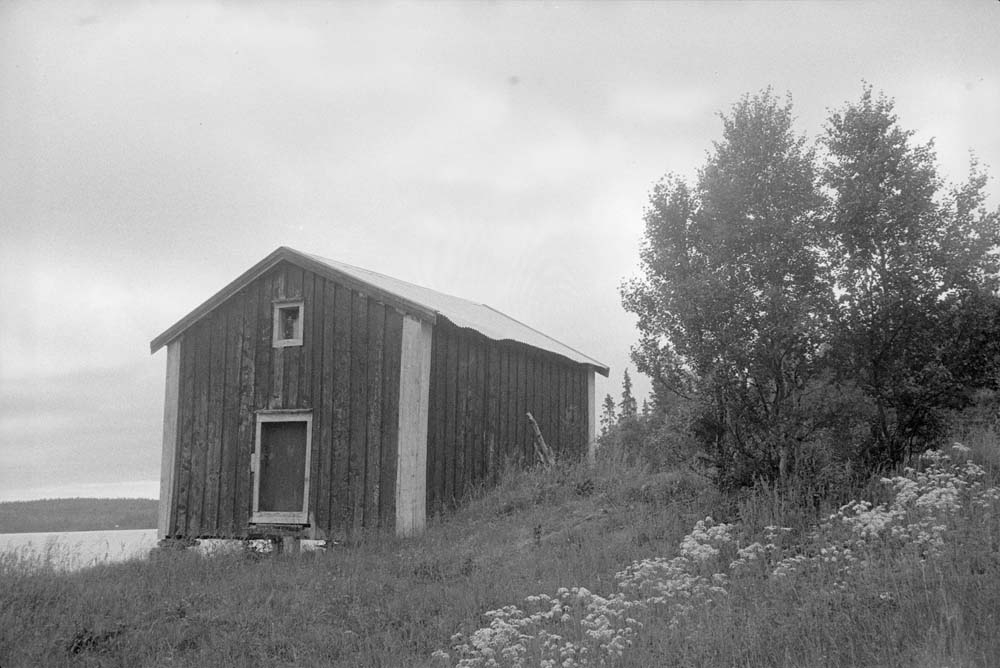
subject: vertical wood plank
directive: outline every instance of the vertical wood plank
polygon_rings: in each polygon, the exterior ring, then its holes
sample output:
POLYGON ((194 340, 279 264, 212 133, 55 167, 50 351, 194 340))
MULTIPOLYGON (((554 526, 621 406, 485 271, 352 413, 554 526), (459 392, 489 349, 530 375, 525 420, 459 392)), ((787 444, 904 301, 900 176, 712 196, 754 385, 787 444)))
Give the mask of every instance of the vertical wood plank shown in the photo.
POLYGON ((559 447, 558 410, 556 375, 556 365, 554 360, 550 357, 546 355, 545 360, 544 372, 545 404, 547 414, 548 428, 548 434, 546 438, 552 438, 552 447, 554 450, 559 447))
POLYGON ((450 407, 448 403, 448 385, 449 387, 447 333, 444 325, 439 324, 434 327, 432 349, 432 357, 435 361, 432 373, 436 374, 436 383, 434 391, 436 406, 433 419, 436 426, 434 488, 435 501, 434 512, 441 512, 448 496, 447 478, 449 452, 448 447, 450 440, 448 413, 450 407))
POLYGON ((403 320, 399 409, 399 451, 397 467, 396 502, 396 529, 398 534, 407 535, 422 531, 426 519, 426 491, 424 487, 426 479, 426 462, 430 364, 431 360, 432 326, 408 316, 403 320))
POLYGON ((192 444, 192 477, 188 503, 189 534, 192 538, 204 535, 203 523, 204 499, 208 462, 208 428, 211 360, 211 320, 205 317, 191 328, 196 349, 194 424, 192 444))
POLYGON ((445 481, 442 502, 447 505, 451 505, 454 501, 456 490, 456 470, 458 431, 457 418, 459 414, 457 406, 459 401, 457 389, 458 365, 458 345, 451 326, 446 330, 442 327, 442 333, 447 330, 447 336, 444 342, 446 350, 445 393, 445 412, 446 422, 444 446, 445 481))
POLYGON ((309 484, 310 496, 308 510, 313 537, 325 537, 325 530, 319 522, 319 498, 326 483, 321 474, 323 452, 326 447, 322 439, 322 429, 323 417, 321 407, 322 396, 323 362, 323 279, 311 272, 305 272, 303 276, 303 316, 305 320, 303 338, 303 359, 299 398, 301 407, 312 409, 312 423, 309 484))
POLYGON ((353 325, 352 291, 337 283, 336 288, 334 347, 335 364, 334 371, 333 420, 333 438, 334 488, 332 496, 332 521, 338 531, 348 531, 353 518, 350 508, 350 485, 351 399, 351 370, 353 366, 351 340, 353 325))
POLYGON ((551 429, 551 424, 548 401, 549 397, 548 378, 548 366, 547 361, 544 355, 536 355, 536 368, 537 380, 535 400, 534 406, 540 415, 539 424, 543 437, 548 438, 552 438, 551 429))
MULTIPOLYGON (((533 415, 539 415, 538 421, 540 429, 542 429, 543 436, 547 430, 546 420, 544 415, 545 411, 543 403, 544 398, 543 387, 543 363, 539 356, 532 354, 530 358, 530 362, 532 366, 532 371, 529 377, 531 385, 529 394, 531 411, 533 415)), ((532 431, 529 426, 528 433, 529 452, 534 456, 532 431)), ((521 420, 526 422, 526 416, 521 420)))
POLYGON ((456 431, 455 486, 453 496, 455 502, 460 501, 466 492, 467 472, 467 454, 470 442, 468 430, 469 387, 468 380, 469 364, 468 360, 469 350, 468 341, 465 335, 456 336, 457 352, 456 398, 456 431))
POLYGON ((513 424, 515 445, 514 456, 519 462, 526 463, 531 461, 525 459, 525 447, 524 443, 525 431, 525 421, 524 416, 526 411, 527 397, 527 359, 522 349, 518 348, 515 351, 514 368, 515 374, 515 395, 513 405, 514 409, 513 424))
POLYGON ((519 461, 520 453, 520 447, 517 430, 518 420, 518 402, 520 394, 518 367, 518 356, 512 346, 508 347, 509 387, 510 396, 508 410, 508 432, 507 455, 513 463, 519 461))
POLYGON ((227 344, 227 304, 216 309, 210 316, 211 325, 210 330, 211 343, 207 427, 206 483, 204 493, 204 506, 202 518, 202 535, 218 536, 218 512, 220 493, 220 480, 222 468, 222 452, 223 400, 225 385, 225 364, 227 344))
POLYGON ((533 356, 525 355, 525 377, 524 406, 519 415, 519 428, 522 433, 522 453, 527 463, 531 466, 535 461, 532 445, 532 437, 527 426, 526 415, 529 411, 533 413, 537 411, 535 404, 536 374, 537 370, 533 356))
POLYGON ((304 295, 305 273, 302 268, 292 264, 286 264, 286 286, 285 299, 292 300, 296 300, 303 299, 304 295))
MULTIPOLYGON (((305 408, 310 407, 301 402, 300 397, 305 351, 308 335, 307 329, 309 322, 303 308, 303 346, 290 346, 282 349, 284 371, 282 393, 283 402, 282 406, 286 408, 305 408)), ((304 300, 304 274, 302 268, 289 264, 286 269, 286 275, 285 298, 289 300, 304 300)))
POLYGON ((366 528, 376 528, 378 524, 378 514, 380 499, 382 432, 382 397, 385 312, 385 306, 373 300, 368 300, 367 345, 367 413, 366 458, 364 488, 364 524, 366 528))
MULTIPOLYGON (((320 472, 318 477, 316 507, 317 521, 318 527, 330 538, 333 532, 333 523, 331 512, 334 497, 333 492, 335 481, 334 466, 335 448, 333 436, 335 422, 334 401, 335 357, 335 308, 336 288, 333 283, 319 278, 316 285, 322 285, 322 361, 321 390, 318 414, 320 425, 319 448, 320 458, 320 472)), ((317 287, 316 298, 318 302, 320 292, 317 287)))
POLYGON ((224 310, 226 321, 225 327, 227 336, 223 388, 221 438, 221 460, 218 495, 218 531, 221 536, 232 537, 234 533, 235 484, 238 443, 241 353, 243 338, 243 309, 247 291, 244 289, 232 297, 224 310))
POLYGON ((193 430, 195 406, 195 370, 196 364, 194 334, 190 328, 181 338, 181 375, 180 408, 181 412, 180 425, 180 447, 178 459, 178 475, 175 484, 175 500, 176 508, 173 534, 188 536, 190 530, 188 511, 192 472, 193 440, 193 430))
POLYGON ((555 444, 552 446, 557 455, 564 455, 564 444, 562 436, 564 419, 564 414, 562 411, 562 380, 563 366, 560 360, 552 359, 551 364, 551 371, 550 382, 552 406, 555 444))
POLYGON ((581 437, 581 431, 580 427, 582 416, 580 409, 582 402, 579 398, 579 382, 580 376, 578 368, 574 366, 570 370, 568 375, 570 388, 570 393, 568 398, 572 419, 571 432, 573 441, 572 445, 574 456, 577 460, 581 459, 585 452, 584 441, 581 437))
POLYGON ((568 446, 574 459, 579 460, 582 451, 578 425, 579 420, 578 416, 577 399, 578 388, 577 379, 577 371, 575 366, 571 367, 567 367, 565 378, 566 386, 566 412, 568 424, 567 430, 570 441, 568 446))
MULTIPOLYGON (((290 348, 277 348, 271 347, 271 366, 272 372, 271 395, 267 408, 274 409, 280 409, 285 407, 284 401, 285 377, 285 366, 286 352, 290 348)), ((285 301, 285 284, 287 263, 280 263, 273 272, 271 302, 270 306, 272 310, 267 318, 273 322, 273 314, 274 302, 285 301)))
POLYGON ((584 443, 580 429, 581 417, 580 409, 582 402, 579 397, 580 392, 579 385, 579 369, 575 366, 569 369, 568 376, 569 391, 568 396, 569 414, 571 418, 571 423, 570 430, 572 441, 573 456, 579 460, 585 452, 584 443))
POLYGON ((440 511, 441 485, 443 470, 443 451, 442 442, 444 419, 444 410, 442 377, 443 361, 440 330, 433 333, 431 347, 431 368, 429 382, 428 435, 427 494, 427 510, 431 515, 440 511))
POLYGON ((578 446, 581 458, 586 458, 588 451, 588 437, 587 428, 588 412, 586 404, 587 396, 587 371, 583 366, 577 369, 577 386, 578 428, 579 442, 578 446))
POLYGON ((470 492, 478 476, 478 459, 481 442, 480 431, 481 422, 479 418, 479 392, 477 372, 478 360, 478 341, 466 332, 468 365, 467 372, 466 433, 466 465, 464 497, 470 492))
POLYGON ((309 535, 315 539, 325 539, 326 535, 318 521, 319 510, 318 501, 324 482, 321 475, 323 446, 321 437, 323 417, 321 411, 322 394, 323 320, 323 295, 322 278, 306 270, 303 274, 303 315, 305 319, 303 331, 303 353, 299 383, 299 404, 302 408, 311 410, 310 453, 308 476, 308 508, 309 535))
MULTIPOLYGON (((272 408, 271 400, 273 375, 272 371, 275 363, 275 350, 272 346, 273 304, 277 271, 273 269, 260 279, 256 318, 257 334, 254 363, 254 411, 272 408)), ((256 484, 256 475, 249 477, 248 506, 251 512, 255 504, 254 491, 256 484)), ((251 458, 256 450, 256 421, 255 416, 250 426, 251 458)))
POLYGON ((240 351, 239 376, 239 407, 237 441, 237 455, 235 463, 234 502, 234 533, 240 536, 246 535, 251 509, 252 481, 250 477, 250 466, 255 435, 255 421, 254 417, 255 403, 255 352, 259 337, 258 310, 262 282, 259 280, 247 287, 242 314, 243 335, 240 351))
POLYGON ((272 299, 276 301, 282 301, 286 300, 286 291, 285 287, 287 282, 287 271, 290 265, 286 262, 281 262, 272 270, 273 278, 273 288, 272 299))
POLYGON ((550 378, 550 382, 552 409, 552 418, 555 442, 554 448, 557 454, 564 454, 563 424, 564 420, 562 393, 562 379, 563 366, 561 362, 553 359, 551 365, 552 372, 550 378))
POLYGON ((595 371, 589 368, 587 375, 587 451, 588 461, 593 464, 595 462, 596 450, 596 421, 595 398, 595 388, 596 384, 595 371))
POLYGON ((544 417, 543 421, 545 425, 543 435, 547 438, 552 438, 552 429, 551 408, 550 403, 551 395, 549 381, 549 372, 550 366, 548 358, 544 354, 539 354, 539 387, 538 391, 537 404, 544 417))
POLYGON ((363 293, 352 291, 351 373, 351 399, 350 403, 351 421, 351 431, 349 464, 350 474, 349 505, 352 514, 351 527, 352 532, 358 532, 363 528, 364 512, 364 494, 366 451, 368 392, 367 372, 368 360, 366 352, 368 342, 367 329, 367 298, 363 293))
POLYGON ((390 529, 395 527, 396 513, 396 486, 399 436, 399 412, 401 355, 403 320, 403 315, 394 309, 385 308, 383 347, 382 423, 381 427, 382 443, 380 467, 379 526, 390 529))
POLYGON ((550 365, 549 386, 551 410, 551 418, 554 442, 553 449, 558 454, 562 454, 563 443, 562 438, 562 422, 560 386, 561 363, 554 359, 550 359, 550 365))
POLYGON ((472 343, 471 347, 470 364, 472 392, 470 397, 472 404, 470 412, 472 419, 471 429, 473 437, 472 441, 473 449, 472 484, 476 485, 484 478, 486 447, 485 434, 486 400, 485 393, 486 359, 485 340, 477 337, 472 343))
MULTIPOLYGON (((315 387, 314 368, 318 370, 320 366, 316 359, 321 353, 321 340, 322 328, 321 311, 317 307, 317 300, 315 294, 315 275, 310 272, 305 272, 302 279, 303 319, 303 344, 301 348, 299 371, 298 375, 296 407, 304 409, 313 408, 313 394, 315 387)), ((318 430, 318 426, 314 425, 314 429, 318 430)))
POLYGON ((543 434, 546 438, 554 438, 555 434, 553 414, 553 393, 551 381, 551 372, 552 366, 551 361, 545 354, 540 354, 541 366, 541 388, 539 404, 545 417, 546 428, 543 434))
POLYGON ((508 369, 509 356, 507 346, 501 343, 497 344, 498 362, 498 454, 500 462, 509 452, 511 439, 509 427, 510 379, 508 369))
POLYGON ((163 427, 161 457, 160 492, 159 496, 157 533, 158 539, 162 540, 171 534, 171 517, 174 505, 174 492, 175 472, 178 450, 180 412, 179 408, 180 392, 181 340, 175 339, 167 345, 166 375, 165 386, 163 427))
POLYGON ((486 456, 486 468, 485 475, 491 485, 496 484, 497 479, 499 448, 499 385, 500 381, 499 364, 499 345, 494 341, 487 342, 486 397, 487 406, 485 420, 486 456))

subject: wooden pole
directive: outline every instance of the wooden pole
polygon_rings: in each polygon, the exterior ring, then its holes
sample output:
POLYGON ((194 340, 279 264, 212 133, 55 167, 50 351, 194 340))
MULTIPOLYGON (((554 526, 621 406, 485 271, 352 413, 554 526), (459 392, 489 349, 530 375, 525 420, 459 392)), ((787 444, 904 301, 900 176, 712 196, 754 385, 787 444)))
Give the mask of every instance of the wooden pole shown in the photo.
POLYGON ((527 412, 526 415, 528 420, 532 427, 534 434, 533 442, 535 454, 541 464, 547 468, 551 467, 554 463, 555 459, 554 454, 545 441, 537 423, 531 412, 527 412))

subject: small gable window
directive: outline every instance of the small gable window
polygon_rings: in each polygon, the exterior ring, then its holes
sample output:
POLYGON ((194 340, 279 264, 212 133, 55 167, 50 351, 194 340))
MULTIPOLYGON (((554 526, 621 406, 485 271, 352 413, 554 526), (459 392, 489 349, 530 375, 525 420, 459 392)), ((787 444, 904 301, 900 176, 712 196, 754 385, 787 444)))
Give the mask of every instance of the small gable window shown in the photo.
POLYGON ((273 332, 273 347, 301 346, 303 342, 303 302, 298 302, 274 303, 273 332))

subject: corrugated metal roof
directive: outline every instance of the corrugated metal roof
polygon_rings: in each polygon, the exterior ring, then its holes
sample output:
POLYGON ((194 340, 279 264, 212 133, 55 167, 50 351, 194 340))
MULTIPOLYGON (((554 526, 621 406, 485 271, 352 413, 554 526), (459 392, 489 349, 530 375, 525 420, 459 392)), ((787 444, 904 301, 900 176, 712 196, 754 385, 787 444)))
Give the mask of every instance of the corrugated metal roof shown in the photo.
POLYGON ((514 341, 557 354, 579 363, 591 366, 607 377, 608 367, 602 363, 485 304, 478 303, 410 283, 376 272, 319 256, 304 254, 314 260, 361 281, 420 305, 446 318, 457 326, 474 330, 495 341, 514 341))
POLYGON ((610 371, 606 365, 552 338, 489 306, 446 294, 352 265, 305 253, 286 247, 280 247, 150 342, 151 351, 155 352, 245 286, 281 261, 288 261, 334 280, 352 283, 354 288, 367 290, 375 296, 416 315, 433 321, 435 315, 443 316, 458 327, 472 329, 493 340, 517 342, 562 356, 572 361, 590 366, 606 377, 610 371))

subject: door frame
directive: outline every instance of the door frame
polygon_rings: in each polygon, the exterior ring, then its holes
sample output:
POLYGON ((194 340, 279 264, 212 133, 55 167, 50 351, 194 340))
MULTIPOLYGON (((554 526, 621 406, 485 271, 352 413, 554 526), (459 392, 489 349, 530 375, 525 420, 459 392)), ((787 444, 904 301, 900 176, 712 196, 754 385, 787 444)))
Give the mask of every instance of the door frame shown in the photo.
POLYGON ((308 524, 308 518, 310 493, 310 471, 312 440, 312 410, 264 410, 256 412, 255 445, 251 461, 251 469, 253 473, 253 486, 251 524, 308 524), (261 437, 263 424, 272 422, 304 422, 306 426, 305 465, 303 480, 303 506, 301 511, 259 511, 261 437))

